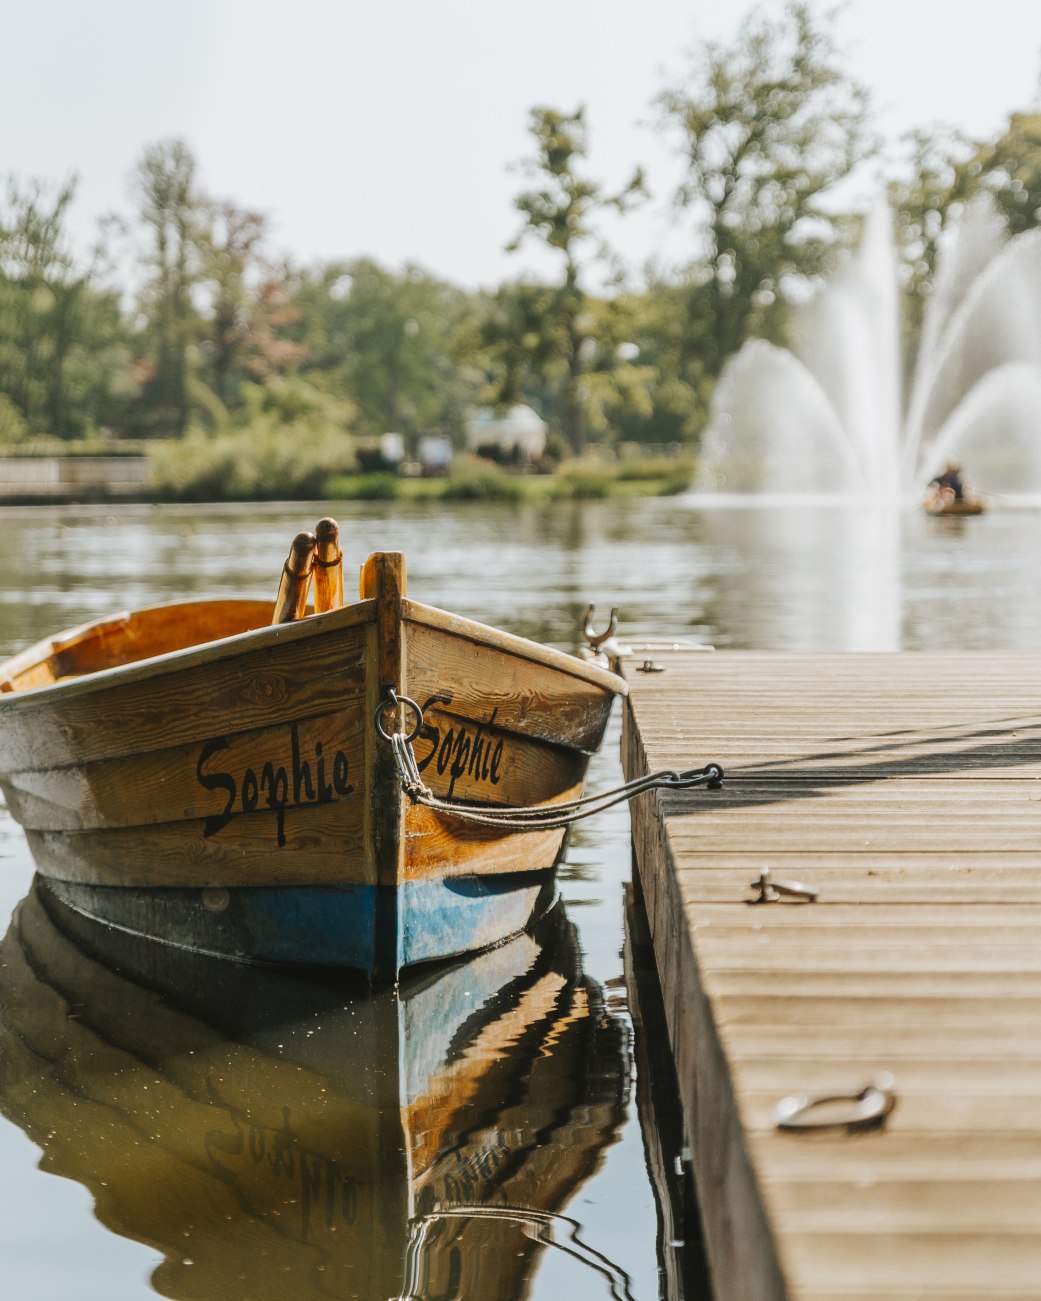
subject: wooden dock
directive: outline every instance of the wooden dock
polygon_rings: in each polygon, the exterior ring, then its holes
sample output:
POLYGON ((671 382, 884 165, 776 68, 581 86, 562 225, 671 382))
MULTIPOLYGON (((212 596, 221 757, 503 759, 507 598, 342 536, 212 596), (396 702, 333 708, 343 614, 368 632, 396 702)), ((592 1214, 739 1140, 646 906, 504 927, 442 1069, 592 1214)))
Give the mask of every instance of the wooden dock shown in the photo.
POLYGON ((622 738, 626 775, 717 760, 727 771, 723 790, 642 796, 633 806, 634 849, 654 945, 717 1297, 863 1301, 1041 1298, 1041 653, 826 654, 654 652, 658 672, 642 672, 644 653, 624 663, 631 689, 622 738), (855 1095, 883 1071, 894 1076, 895 1110, 874 1130, 780 1131, 775 1108, 786 1095, 855 1095), (816 902, 753 902, 762 869, 818 890, 816 902))

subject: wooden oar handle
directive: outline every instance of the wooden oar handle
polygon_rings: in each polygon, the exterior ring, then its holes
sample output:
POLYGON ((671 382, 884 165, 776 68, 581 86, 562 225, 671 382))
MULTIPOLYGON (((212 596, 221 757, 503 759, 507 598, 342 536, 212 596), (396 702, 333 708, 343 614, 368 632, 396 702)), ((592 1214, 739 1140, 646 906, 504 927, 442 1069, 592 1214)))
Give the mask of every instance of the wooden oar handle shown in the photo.
POLYGON ((294 538, 284 567, 272 618, 272 624, 286 623, 301 618, 305 611, 313 570, 313 561, 317 544, 316 536, 309 532, 301 532, 294 538))
POLYGON ((326 516, 318 522, 315 529, 317 545, 314 559, 315 609, 317 613, 338 608, 343 604, 343 559, 339 541, 339 527, 337 521, 326 516))

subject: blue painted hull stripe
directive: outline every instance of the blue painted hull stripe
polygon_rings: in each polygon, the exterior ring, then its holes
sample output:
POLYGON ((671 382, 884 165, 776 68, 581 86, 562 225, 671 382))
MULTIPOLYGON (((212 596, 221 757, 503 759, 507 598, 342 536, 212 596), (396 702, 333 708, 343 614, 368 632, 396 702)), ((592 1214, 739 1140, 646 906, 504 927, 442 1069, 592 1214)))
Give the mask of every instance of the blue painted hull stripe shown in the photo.
POLYGON ((236 902, 255 946, 254 956, 261 960, 346 965, 382 975, 379 944, 380 922, 386 923, 387 904, 397 913, 397 968, 458 955, 490 946, 519 931, 549 906, 555 894, 552 870, 514 876, 474 877, 408 883, 382 900, 374 887, 362 886, 327 889, 243 888, 235 891, 236 902))

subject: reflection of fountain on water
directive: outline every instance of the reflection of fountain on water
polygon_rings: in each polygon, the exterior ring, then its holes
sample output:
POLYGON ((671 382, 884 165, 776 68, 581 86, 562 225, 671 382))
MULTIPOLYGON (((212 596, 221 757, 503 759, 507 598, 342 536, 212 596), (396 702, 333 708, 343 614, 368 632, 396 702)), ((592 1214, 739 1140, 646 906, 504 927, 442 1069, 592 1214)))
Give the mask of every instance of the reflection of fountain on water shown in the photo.
POLYGON ((704 438, 697 492, 805 494, 861 493, 889 498, 917 493, 950 457, 962 461, 976 487, 986 492, 1041 492, 1041 230, 1007 238, 991 201, 980 199, 967 207, 956 233, 942 252, 924 320, 917 359, 901 415, 897 273, 888 214, 879 207, 867 217, 857 254, 799 316, 792 352, 756 339, 746 344, 724 371, 717 389, 712 421, 704 438))
POLYGON ((903 647, 902 523, 897 500, 860 500, 855 510, 835 509, 826 503, 800 503, 798 508, 771 508, 770 499, 745 498, 755 508, 698 510, 700 540, 720 557, 731 556, 734 568, 740 567, 739 581, 722 565, 710 601, 714 621, 731 639, 716 644, 737 649, 767 646, 783 651, 897 651, 903 647))

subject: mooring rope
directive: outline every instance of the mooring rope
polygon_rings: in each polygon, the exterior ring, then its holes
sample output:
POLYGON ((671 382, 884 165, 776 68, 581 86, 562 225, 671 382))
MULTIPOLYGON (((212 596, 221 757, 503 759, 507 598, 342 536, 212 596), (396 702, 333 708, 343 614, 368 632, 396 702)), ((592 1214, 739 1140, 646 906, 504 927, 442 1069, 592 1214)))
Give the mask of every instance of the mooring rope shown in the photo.
POLYGON ((476 825, 517 832, 560 829, 652 790, 684 790, 702 786, 717 790, 722 784, 724 772, 719 764, 712 762, 701 768, 685 770, 660 770, 606 791, 549 805, 523 806, 493 806, 445 800, 437 796, 422 780, 412 745, 424 725, 423 713, 416 702, 391 690, 376 710, 375 725, 377 730, 392 746, 403 791, 413 803, 476 825), (382 714, 387 707, 404 705, 416 712, 417 724, 410 733, 396 732, 388 734, 382 726, 382 714))

